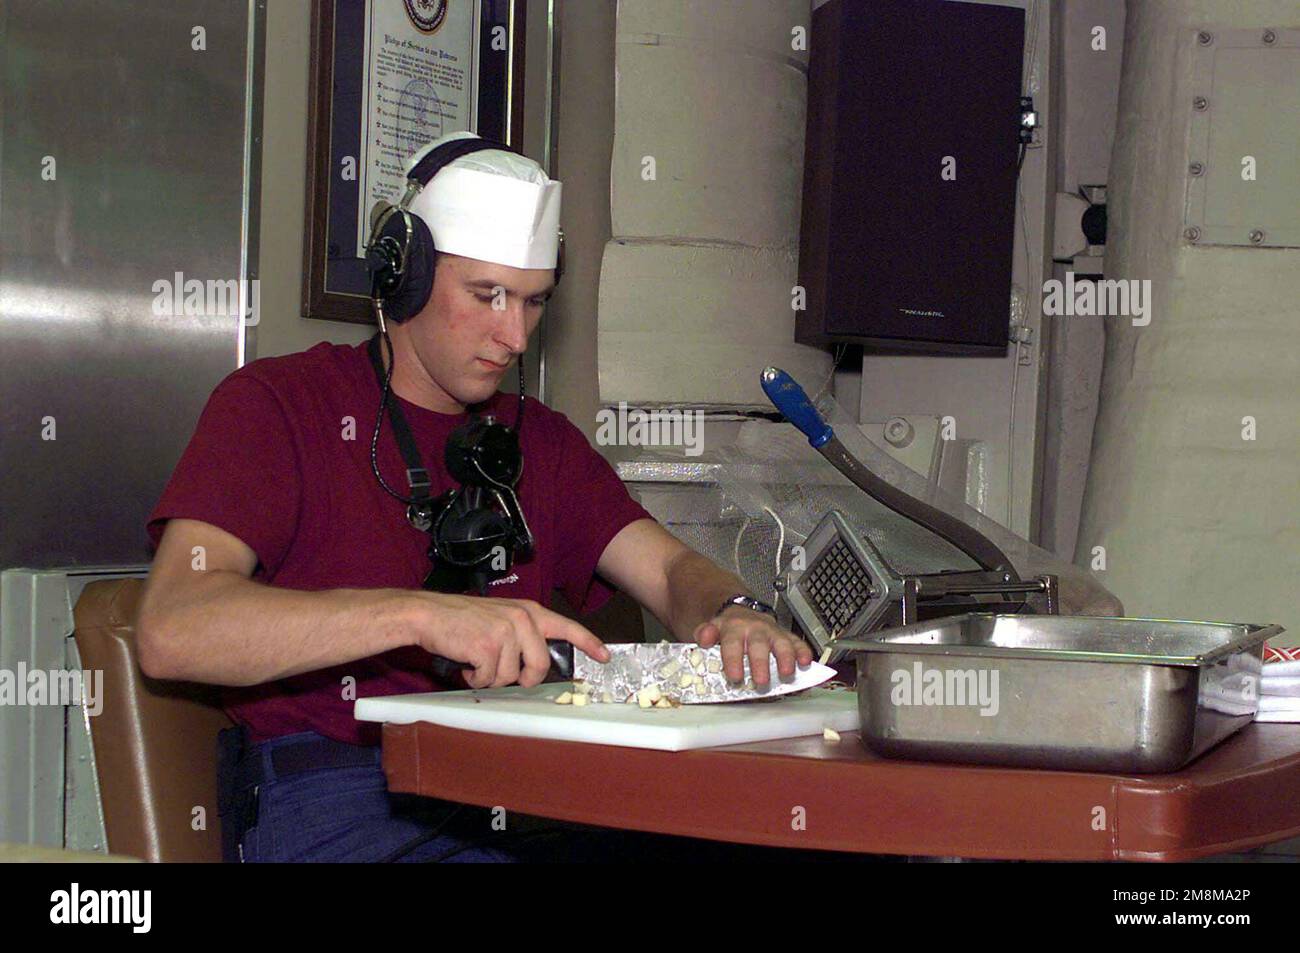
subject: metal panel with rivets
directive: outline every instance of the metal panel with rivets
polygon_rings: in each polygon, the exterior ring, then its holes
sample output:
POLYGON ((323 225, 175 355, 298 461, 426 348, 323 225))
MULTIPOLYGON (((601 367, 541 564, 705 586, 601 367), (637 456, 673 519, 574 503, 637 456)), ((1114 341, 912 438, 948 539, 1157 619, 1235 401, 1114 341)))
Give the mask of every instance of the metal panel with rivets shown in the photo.
POLYGON ((1190 113, 1184 238, 1191 243, 1264 247, 1300 247, 1300 202, 1296 201, 1296 183, 1300 181, 1300 29, 1269 28, 1218 30, 1208 27, 1190 33, 1186 41, 1192 45, 1193 94, 1184 105, 1190 113))

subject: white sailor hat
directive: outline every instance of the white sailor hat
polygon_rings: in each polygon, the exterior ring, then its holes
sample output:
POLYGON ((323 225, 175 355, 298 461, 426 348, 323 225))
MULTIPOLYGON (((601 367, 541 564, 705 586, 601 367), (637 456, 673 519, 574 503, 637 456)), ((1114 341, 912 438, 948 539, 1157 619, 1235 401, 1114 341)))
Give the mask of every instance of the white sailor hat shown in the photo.
MULTIPOLYGON (((538 269, 556 268, 560 236, 561 182, 550 179, 538 163, 517 153, 489 148, 459 157, 437 171, 410 203, 409 209, 423 220, 429 228, 438 251, 519 268, 538 269)), ((405 166, 408 176, 423 157, 442 144, 458 139, 479 138, 472 133, 458 132, 436 139, 413 154, 405 166)))

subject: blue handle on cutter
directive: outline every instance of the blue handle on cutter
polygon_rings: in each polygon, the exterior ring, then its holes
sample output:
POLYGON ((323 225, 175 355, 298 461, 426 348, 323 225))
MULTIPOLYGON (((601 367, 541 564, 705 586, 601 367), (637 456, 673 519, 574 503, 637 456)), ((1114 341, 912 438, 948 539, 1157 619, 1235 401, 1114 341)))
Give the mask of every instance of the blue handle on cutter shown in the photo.
POLYGON ((775 407, 808 438, 812 447, 818 449, 834 437, 834 431, 823 419, 802 388, 787 372, 775 367, 768 367, 761 374, 761 386, 775 407))

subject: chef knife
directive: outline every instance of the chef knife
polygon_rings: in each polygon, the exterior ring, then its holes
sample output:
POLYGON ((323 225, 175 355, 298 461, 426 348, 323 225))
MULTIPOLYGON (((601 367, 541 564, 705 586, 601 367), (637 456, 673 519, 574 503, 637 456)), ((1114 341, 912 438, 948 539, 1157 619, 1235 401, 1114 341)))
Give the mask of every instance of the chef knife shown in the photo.
MULTIPOLYGON (((790 679, 779 676, 775 655, 769 655, 769 683, 763 687, 753 684, 748 656, 743 660, 744 677, 740 683, 730 683, 723 670, 720 645, 706 649, 692 643, 662 642, 654 643, 606 644, 611 657, 608 663, 599 662, 564 640, 546 640, 552 663, 546 681, 571 680, 584 685, 590 695, 598 699, 608 695, 612 702, 625 702, 643 689, 658 688, 660 694, 681 704, 719 703, 782 696, 820 685, 838 674, 833 668, 814 662, 807 666, 798 666, 790 679)), ((434 674, 445 680, 460 671, 472 669, 472 665, 434 656, 434 674)))

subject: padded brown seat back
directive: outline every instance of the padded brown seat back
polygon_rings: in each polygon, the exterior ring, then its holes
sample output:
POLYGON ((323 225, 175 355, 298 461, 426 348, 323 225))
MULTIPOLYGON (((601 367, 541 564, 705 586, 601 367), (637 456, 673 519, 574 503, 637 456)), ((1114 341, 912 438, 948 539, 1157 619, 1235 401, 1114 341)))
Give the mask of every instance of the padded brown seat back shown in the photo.
POLYGON ((216 733, 232 723, 217 705, 215 689, 209 686, 151 680, 140 671, 136 655, 134 624, 144 580, 136 578, 93 582, 85 587, 74 608, 75 636, 83 669, 103 671, 103 711, 90 720, 109 851, 153 861, 221 861, 221 835, 216 796, 216 733), (195 830, 198 807, 203 808, 201 829, 195 830))

